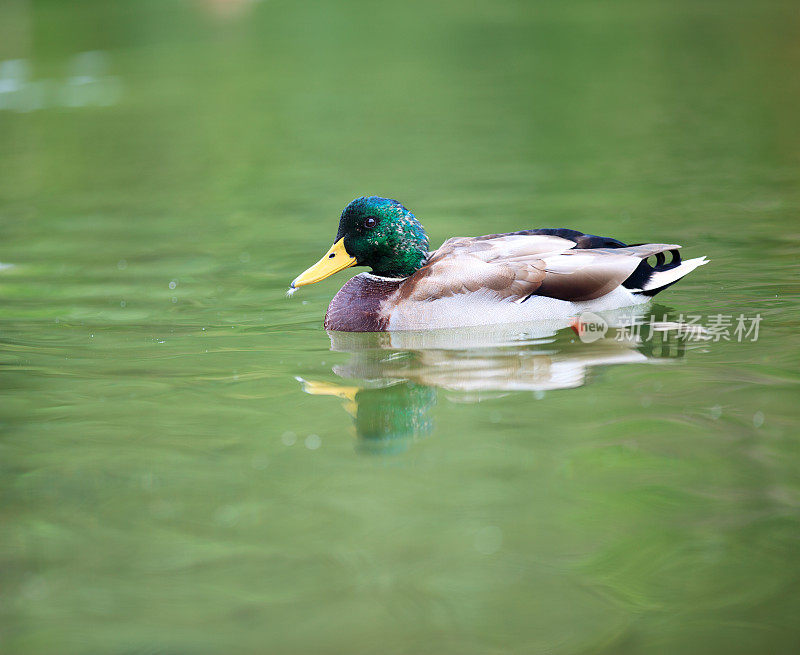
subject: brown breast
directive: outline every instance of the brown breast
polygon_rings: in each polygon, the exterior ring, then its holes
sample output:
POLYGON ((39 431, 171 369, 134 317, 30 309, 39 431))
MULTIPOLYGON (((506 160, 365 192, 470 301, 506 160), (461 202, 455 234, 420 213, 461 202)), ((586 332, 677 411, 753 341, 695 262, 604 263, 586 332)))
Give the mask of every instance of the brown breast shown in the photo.
POLYGON ((403 280, 391 280, 360 274, 350 279, 340 290, 332 300, 327 311, 324 324, 325 329, 330 330, 352 332, 379 332, 386 331, 388 326, 388 315, 381 312, 383 302, 396 291, 403 280))

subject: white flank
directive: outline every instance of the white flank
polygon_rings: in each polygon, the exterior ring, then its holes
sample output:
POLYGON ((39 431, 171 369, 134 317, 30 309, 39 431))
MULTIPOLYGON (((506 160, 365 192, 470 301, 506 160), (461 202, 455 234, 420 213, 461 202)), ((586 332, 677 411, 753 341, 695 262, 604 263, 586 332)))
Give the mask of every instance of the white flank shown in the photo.
POLYGON ((532 321, 564 321, 576 316, 584 310, 599 311, 612 310, 649 302, 648 297, 632 293, 624 287, 619 287, 613 291, 595 300, 574 302, 534 295, 522 304, 507 299, 501 300, 496 293, 486 290, 452 296, 431 301, 406 303, 391 310, 389 318, 389 330, 418 330, 486 325, 532 321))

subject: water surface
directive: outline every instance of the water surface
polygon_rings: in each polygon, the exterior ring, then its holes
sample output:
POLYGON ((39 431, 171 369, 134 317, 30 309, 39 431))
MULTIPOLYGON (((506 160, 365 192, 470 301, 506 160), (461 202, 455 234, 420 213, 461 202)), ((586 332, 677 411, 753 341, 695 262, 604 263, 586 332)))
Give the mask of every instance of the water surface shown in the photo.
POLYGON ((14 0, 0 8, 0 260, 0 321, 1 576, 0 635, 6 653, 630 653, 792 653, 798 648, 800 315, 798 275, 800 162, 798 12, 795 2, 413 2, 398 4, 293 2, 67 3, 14 0), (347 274, 284 297, 287 283, 329 248, 342 206, 364 193, 396 197, 418 214, 436 245, 448 237, 560 225, 631 242, 681 242, 686 257, 707 255, 711 262, 662 295, 643 317, 644 336, 583 343, 571 329, 521 326, 501 331, 382 336, 329 335, 320 327, 326 305, 347 274), (690 340, 654 333, 650 313, 662 324, 698 316, 761 317, 758 339, 690 340))

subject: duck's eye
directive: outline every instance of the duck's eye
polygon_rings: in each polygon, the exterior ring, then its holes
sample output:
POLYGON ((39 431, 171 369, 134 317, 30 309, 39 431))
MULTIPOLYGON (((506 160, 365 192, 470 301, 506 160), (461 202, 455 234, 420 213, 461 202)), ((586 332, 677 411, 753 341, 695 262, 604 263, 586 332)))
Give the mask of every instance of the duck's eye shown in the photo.
POLYGON ((377 223, 377 219, 372 216, 368 216, 370 217, 365 218, 363 223, 364 227, 370 229, 375 227, 377 223))

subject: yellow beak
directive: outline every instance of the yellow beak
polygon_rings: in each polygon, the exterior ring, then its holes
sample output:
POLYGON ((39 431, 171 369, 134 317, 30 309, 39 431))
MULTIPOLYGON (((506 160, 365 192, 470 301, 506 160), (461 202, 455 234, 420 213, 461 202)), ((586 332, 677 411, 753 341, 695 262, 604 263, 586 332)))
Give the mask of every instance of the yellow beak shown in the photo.
POLYGON ((344 245, 344 238, 338 240, 318 262, 306 270, 293 280, 290 286, 294 288, 305 285, 314 284, 344 269, 357 264, 356 259, 348 254, 344 245))

